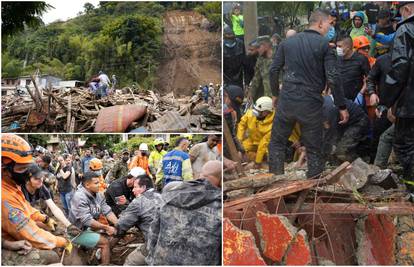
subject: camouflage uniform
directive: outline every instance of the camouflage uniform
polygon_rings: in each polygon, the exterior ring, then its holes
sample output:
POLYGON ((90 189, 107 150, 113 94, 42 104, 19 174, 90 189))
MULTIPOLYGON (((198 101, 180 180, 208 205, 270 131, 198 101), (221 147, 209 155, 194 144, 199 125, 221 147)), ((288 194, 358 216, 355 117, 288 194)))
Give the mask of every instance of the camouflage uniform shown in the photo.
MULTIPOLYGON (((132 227, 135 226, 141 230, 144 236, 145 240, 147 240, 150 226, 158 209, 162 204, 162 199, 160 194, 153 189, 150 189, 145 192, 139 196, 135 198, 121 214, 119 218, 118 222, 116 226, 117 228, 118 234, 122 235, 132 227)), ((128 256, 125 262, 125 265, 141 265, 145 262, 143 256, 147 254, 144 246, 143 249, 138 248, 130 254, 128 256)))
POLYGON ((128 168, 128 164, 121 159, 117 162, 116 163, 111 171, 111 175, 109 183, 115 180, 116 179, 121 178, 127 176, 129 171, 128 168))
POLYGON ((147 265, 221 265, 221 189, 215 187, 206 180, 199 179, 186 182, 176 182, 168 184, 164 189, 162 196, 164 203, 158 211, 151 226, 147 243, 148 256, 146 258, 147 265))
POLYGON ((272 62, 272 58, 266 58, 262 56, 259 56, 255 68, 255 73, 253 78, 251 82, 251 86, 250 92, 254 102, 259 98, 263 96, 267 96, 271 97, 272 95, 270 86, 269 71, 270 66, 272 62))
POLYGON ((37 265, 47 265, 55 263, 59 263, 60 259, 56 252, 52 250, 41 250, 33 248, 28 254, 24 255, 18 254, 17 251, 13 251, 4 249, 1 250, 1 259, 2 265, 8 266, 37 265))
POLYGON ((393 142, 394 138, 394 124, 386 130, 380 137, 376 155, 375 159, 374 164, 375 165, 381 168, 387 168, 389 158, 392 151, 393 142))

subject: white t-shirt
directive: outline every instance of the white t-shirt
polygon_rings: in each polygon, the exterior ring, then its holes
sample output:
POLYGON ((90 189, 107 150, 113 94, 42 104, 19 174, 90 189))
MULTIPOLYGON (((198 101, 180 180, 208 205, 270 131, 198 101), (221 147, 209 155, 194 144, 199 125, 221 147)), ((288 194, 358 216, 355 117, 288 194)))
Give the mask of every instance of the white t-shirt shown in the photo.
POLYGON ((100 75, 99 74, 100 83, 98 84, 103 85, 109 85, 110 81, 109 77, 105 74, 104 73, 100 75))
POLYGON ((217 146, 216 146, 212 149, 211 150, 208 146, 206 142, 201 143, 197 144, 193 147, 192 147, 189 153, 191 157, 195 157, 196 158, 194 162, 192 162, 193 178, 196 179, 200 178, 199 176, 201 172, 201 170, 205 163, 211 160, 218 160, 220 156, 218 152, 217 146))

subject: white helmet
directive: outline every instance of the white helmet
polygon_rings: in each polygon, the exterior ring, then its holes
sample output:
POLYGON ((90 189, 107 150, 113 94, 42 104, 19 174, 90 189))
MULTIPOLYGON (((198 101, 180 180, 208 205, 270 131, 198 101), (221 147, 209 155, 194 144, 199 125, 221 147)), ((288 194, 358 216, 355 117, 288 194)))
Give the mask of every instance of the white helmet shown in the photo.
POLYGON ((146 172, 143 168, 139 167, 135 167, 131 169, 128 174, 136 178, 137 177, 143 175, 147 174, 146 173, 146 172))
POLYGON ((214 84, 213 83, 209 83, 209 86, 213 86, 214 84))
POLYGON ((257 99, 255 106, 254 104, 254 109, 256 109, 258 111, 272 111, 273 109, 273 103, 271 98, 266 96, 264 96, 257 99))
POLYGON ((139 150, 142 151, 148 151, 149 149, 147 144, 145 143, 141 143, 139 147, 139 150))

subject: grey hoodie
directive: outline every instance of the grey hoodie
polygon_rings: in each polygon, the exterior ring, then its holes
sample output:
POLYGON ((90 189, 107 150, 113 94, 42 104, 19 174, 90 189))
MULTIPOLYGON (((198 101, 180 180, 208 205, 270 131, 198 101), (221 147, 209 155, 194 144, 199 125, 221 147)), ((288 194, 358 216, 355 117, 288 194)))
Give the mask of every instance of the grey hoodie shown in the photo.
POLYGON ((98 219, 102 213, 105 216, 112 212, 111 208, 107 204, 104 196, 102 193, 98 193, 93 196, 81 183, 77 188, 77 189, 71 201, 71 209, 69 213, 69 218, 70 222, 76 226, 81 229, 89 228, 93 219, 98 220, 98 219))

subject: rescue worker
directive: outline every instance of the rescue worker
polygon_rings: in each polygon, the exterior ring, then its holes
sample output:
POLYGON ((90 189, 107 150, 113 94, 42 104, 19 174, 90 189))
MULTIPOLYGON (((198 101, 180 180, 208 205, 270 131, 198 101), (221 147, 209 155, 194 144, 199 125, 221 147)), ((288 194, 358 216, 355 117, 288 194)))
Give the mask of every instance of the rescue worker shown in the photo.
POLYGON ((214 160, 218 160, 220 156, 217 146, 221 140, 221 136, 219 135, 212 134, 208 135, 207 142, 202 142, 197 144, 192 147, 189 153, 192 166, 193 174, 193 178, 195 179, 199 178, 200 173, 202 168, 207 161, 214 160))
POLYGON ((286 144, 296 122, 300 125, 301 139, 307 151, 308 178, 316 177, 322 173, 325 165, 323 161, 321 148, 322 132, 322 111, 323 99, 321 94, 327 84, 333 91, 336 105, 340 110, 340 125, 347 121, 349 115, 347 111, 341 87, 335 86, 337 75, 336 57, 324 36, 330 28, 329 12, 317 9, 310 16, 308 29, 289 38, 282 42, 272 63, 270 71, 270 79, 274 101, 277 105, 277 114, 273 122, 269 151, 269 169, 272 174, 284 174, 284 168, 286 144), (283 90, 279 90, 279 73, 284 69, 283 90))
POLYGON ((198 265, 221 265, 221 232, 222 218, 221 214, 222 198, 221 182, 222 176, 222 163, 219 161, 209 161, 204 165, 199 179, 191 181, 175 182, 168 184, 164 189, 162 195, 163 203, 156 212, 148 234, 147 247, 148 255, 145 260, 148 265, 181 265, 185 266, 198 265))
POLYGON ((255 68, 259 54, 258 50, 259 48, 259 44, 256 39, 254 39, 248 44, 247 49, 246 55, 244 58, 243 64, 244 68, 244 76, 245 84, 249 85, 254 76, 255 72, 255 68))
POLYGON ((368 19, 363 11, 357 11, 354 15, 352 19, 352 25, 349 35, 354 41, 356 39, 354 38, 361 36, 370 37, 369 35, 365 33, 365 29, 364 24, 367 24, 368 20, 367 22, 368 19))
MULTIPOLYGON (((388 53, 377 58, 376 62, 373 67, 369 73, 367 81, 367 93, 370 97, 370 105, 375 106, 376 108, 376 116, 373 122, 373 135, 371 145, 371 163, 376 155, 380 137, 391 125, 387 115, 388 106, 390 106, 389 100, 392 99, 392 92, 385 90, 385 81, 387 73, 391 70, 391 55, 392 54, 388 53)), ((388 154, 387 159, 388 160, 388 154)))
POLYGON ((370 70, 368 59, 364 56, 358 53, 353 51, 353 42, 350 37, 346 36, 347 37, 341 37, 338 39, 336 51, 338 56, 342 57, 341 63, 338 67, 338 71, 340 72, 344 92, 344 96, 352 101, 354 101, 361 89, 366 86, 365 80, 370 70))
POLYGON ((241 7, 238 3, 234 5, 231 16, 231 21, 232 29, 235 35, 235 37, 243 42, 244 42, 244 21, 243 16, 241 13, 241 7))
POLYGON ((215 100, 216 92, 214 86, 214 84, 213 83, 209 83, 208 92, 209 97, 208 98, 208 104, 212 107, 216 106, 215 105, 215 100))
POLYGON ((399 161, 403 167, 403 177, 407 184, 407 188, 411 194, 411 198, 414 202, 414 108, 414 62, 414 46, 414 1, 400 2, 399 11, 403 19, 398 25, 392 51, 392 67, 386 78, 386 88, 395 93, 391 99, 389 108, 394 105, 392 110, 396 117, 395 128, 394 150, 399 161))
POLYGON ((132 158, 128 166, 128 167, 130 170, 135 167, 140 167, 144 169, 146 171, 147 175, 151 175, 149 168, 149 156, 150 154, 148 146, 146 143, 141 143, 139 146, 139 151, 137 155, 132 158))
POLYGON ((135 179, 139 176, 145 175, 147 173, 140 167, 134 167, 127 175, 127 176, 119 178, 112 182, 109 186, 105 193, 106 202, 111 208, 115 215, 117 216, 130 204, 133 199, 133 196, 131 188, 133 188, 135 179))
POLYGON ((106 191, 108 185, 106 183, 104 179, 102 171, 103 169, 103 164, 101 160, 96 158, 93 158, 89 163, 89 168, 91 172, 95 172, 98 176, 100 181, 99 186, 99 192, 105 192, 105 189, 106 191))
POLYGON ((266 95, 258 99, 252 109, 249 109, 239 122, 237 132, 237 139, 241 142, 243 149, 247 154, 249 160, 255 161, 257 168, 263 161, 263 160, 268 153, 268 145, 270 140, 272 124, 275 114, 272 104, 272 99, 266 95))
POLYGON ((258 48, 259 57, 256 64, 255 69, 255 73, 250 86, 250 90, 249 94, 253 102, 256 102, 257 99, 263 96, 267 96, 271 97, 271 91, 269 78, 269 68, 272 62, 272 44, 270 38, 267 36, 258 37, 259 49, 258 48))
POLYGON ((111 175, 110 177, 109 184, 113 181, 119 178, 125 177, 128 173, 129 169, 128 168, 128 163, 127 163, 130 158, 129 150, 125 149, 123 150, 122 151, 122 156, 120 160, 118 160, 111 171, 111 175))
POLYGON ((223 76, 224 84, 229 85, 236 85, 243 88, 243 82, 245 78, 244 76, 245 70, 244 61, 245 63, 245 51, 243 42, 235 37, 233 30, 229 26, 225 26, 223 30, 223 76))
POLYGON ((150 171, 152 175, 152 177, 156 177, 156 174, 158 170, 160 163, 161 162, 163 158, 167 153, 163 148, 164 148, 164 141, 162 138, 158 138, 156 139, 155 139, 153 144, 155 148, 151 153, 149 157, 148 163, 150 171))
POLYGON ((69 219, 73 225, 74 225, 83 231, 76 236, 72 236, 73 240, 73 243, 87 248, 94 248, 96 247, 101 249, 101 265, 108 265, 110 262, 110 245, 108 239, 102 234, 97 233, 96 231, 103 230, 107 235, 111 236, 116 233, 116 229, 109 225, 108 221, 115 225, 118 221, 116 216, 111 210, 111 208, 106 204, 104 195, 100 192, 100 176, 95 172, 87 172, 83 177, 82 182, 78 187, 71 201, 71 209, 69 215, 69 219))
POLYGON ((360 54, 364 56, 368 59, 371 68, 375 63, 375 58, 370 56, 369 54, 370 48, 370 40, 365 36, 360 36, 353 38, 353 45, 355 50, 360 54))
MULTIPOLYGON (((161 207, 162 201, 161 195, 155 191, 152 179, 144 174, 139 176, 134 180, 133 189, 134 199, 121 214, 116 226, 117 230, 117 236, 122 236, 133 226, 137 227, 143 234, 145 243, 146 244, 148 239, 149 229, 158 210, 161 207)), ((124 265, 134 266, 139 265, 145 265, 145 256, 147 256, 146 246, 142 248, 137 248, 128 255, 125 261, 124 265)))
POLYGON ((84 156, 81 160, 81 163, 82 173, 79 175, 81 179, 84 172, 85 173, 89 171, 89 161, 93 159, 94 157, 92 155, 92 151, 91 149, 87 149, 84 156))
POLYGON ((25 184, 29 174, 28 168, 33 162, 32 153, 33 149, 27 141, 17 135, 5 133, 1 136, 2 144, 1 148, 2 158, 1 174, 2 192, 1 196, 2 200, 1 217, 2 231, 2 240, 12 241, 27 240, 31 246, 40 250, 51 250, 57 248, 65 248, 69 254, 72 249, 72 245, 70 241, 62 237, 56 236, 38 227, 36 222, 42 222, 52 230, 55 223, 49 216, 42 214, 31 206, 26 200, 20 186, 25 184))
POLYGON ((193 178, 191 163, 189 154, 188 153, 188 149, 190 142, 186 137, 180 137, 176 142, 176 147, 165 155, 162 160, 157 173, 156 180, 157 185, 162 183, 162 186, 164 186, 170 182, 175 181, 183 181, 192 180, 193 178))

